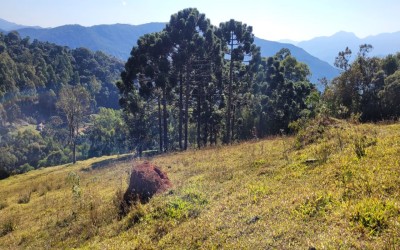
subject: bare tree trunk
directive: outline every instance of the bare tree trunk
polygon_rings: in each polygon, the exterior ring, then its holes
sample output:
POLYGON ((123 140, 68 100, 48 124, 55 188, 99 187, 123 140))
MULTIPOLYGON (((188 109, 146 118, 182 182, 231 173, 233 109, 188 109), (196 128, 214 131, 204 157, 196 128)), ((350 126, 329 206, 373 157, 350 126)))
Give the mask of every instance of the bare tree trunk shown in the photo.
POLYGON ((231 32, 231 42, 230 40, 231 50, 230 69, 230 76, 228 88, 228 96, 227 109, 226 128, 226 143, 228 143, 228 145, 231 141, 231 102, 232 94, 233 74, 233 61, 232 57, 233 47, 233 32, 231 32))
POLYGON ((79 128, 77 124, 76 129, 76 131, 73 125, 72 128, 72 135, 73 151, 73 164, 77 163, 76 162, 76 136, 77 138, 79 128))
POLYGON ((201 114, 200 110, 201 108, 201 104, 200 95, 201 97, 200 91, 198 91, 197 106, 197 144, 198 148, 201 148, 201 114))
POLYGON ((236 107, 237 106, 233 105, 232 117, 231 128, 231 141, 234 141, 235 135, 234 131, 235 125, 235 117, 236 107))
POLYGON ((74 138, 73 145, 73 164, 77 163, 76 162, 76 141, 74 138))
POLYGON ((167 111, 166 94, 166 90, 164 86, 163 93, 162 103, 163 107, 163 113, 164 137, 164 150, 165 152, 168 151, 168 132, 167 115, 167 111))
POLYGON ((179 85, 180 83, 179 90, 179 123, 178 127, 179 137, 179 146, 181 150, 183 149, 182 140, 183 135, 182 137, 183 117, 183 76, 181 71, 180 74, 180 80, 179 85))
POLYGON ((185 123, 184 142, 184 150, 187 150, 188 146, 188 130, 189 112, 189 105, 190 87, 190 72, 189 68, 187 68, 186 76, 186 80, 185 99, 185 123))
POLYGON ((157 98, 158 104, 158 114, 159 130, 159 147, 160 153, 163 152, 163 143, 162 130, 162 126, 161 103, 160 97, 157 98))

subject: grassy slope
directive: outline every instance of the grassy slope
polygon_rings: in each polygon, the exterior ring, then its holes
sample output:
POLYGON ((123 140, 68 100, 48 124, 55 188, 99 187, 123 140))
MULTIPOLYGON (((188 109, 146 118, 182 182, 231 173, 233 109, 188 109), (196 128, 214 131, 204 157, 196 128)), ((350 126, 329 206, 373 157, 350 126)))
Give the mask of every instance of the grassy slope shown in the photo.
POLYGON ((0 207, 4 207, 0 212, 0 248, 65 248, 78 247, 90 249, 169 249, 221 248, 228 249, 306 249, 311 246, 321 249, 373 249, 394 248, 400 245, 400 125, 361 125, 355 126, 339 122, 325 131, 323 139, 301 149, 294 149, 295 138, 273 138, 225 147, 218 147, 157 157, 152 160, 167 172, 174 185, 172 191, 156 196, 148 204, 135 207, 124 219, 118 220, 116 207, 113 201, 119 199, 117 193, 127 187, 127 180, 132 163, 128 160, 101 158, 80 162, 74 166, 62 166, 35 171, 0 181, 0 207), (31 191, 31 196, 28 204, 19 204, 18 200, 31 191), (359 148, 359 154, 365 156, 357 157, 355 148, 359 148), (80 188, 72 191, 73 183, 80 188), (77 174, 80 179, 79 186, 76 178, 77 174))

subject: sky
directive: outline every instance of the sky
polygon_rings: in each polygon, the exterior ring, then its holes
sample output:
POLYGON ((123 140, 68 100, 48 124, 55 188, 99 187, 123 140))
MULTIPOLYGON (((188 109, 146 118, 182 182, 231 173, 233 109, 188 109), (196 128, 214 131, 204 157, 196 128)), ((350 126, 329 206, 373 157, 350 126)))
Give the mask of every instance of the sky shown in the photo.
POLYGON ((253 32, 258 37, 269 40, 278 41, 286 39, 296 41, 302 41, 321 36, 329 36, 339 31, 353 32, 361 38, 382 33, 400 31, 400 20, 398 11, 400 10, 400 1, 396 0, 0 0, 0 18, 19 24, 32 26, 53 27, 69 24, 78 24, 86 26, 121 23, 137 25, 152 22, 168 22, 171 15, 185 8, 194 7, 207 16, 214 25, 233 19, 253 26, 253 32))

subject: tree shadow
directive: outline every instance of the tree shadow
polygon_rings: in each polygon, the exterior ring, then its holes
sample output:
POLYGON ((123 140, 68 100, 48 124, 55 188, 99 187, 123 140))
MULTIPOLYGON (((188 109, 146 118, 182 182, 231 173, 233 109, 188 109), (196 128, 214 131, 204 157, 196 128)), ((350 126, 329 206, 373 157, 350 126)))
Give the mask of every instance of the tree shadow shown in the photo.
POLYGON ((95 170, 106 168, 116 163, 126 162, 130 161, 135 158, 135 156, 130 154, 128 155, 120 156, 116 158, 103 160, 103 161, 96 162, 92 164, 88 167, 86 168, 84 168, 80 171, 89 172, 95 170))

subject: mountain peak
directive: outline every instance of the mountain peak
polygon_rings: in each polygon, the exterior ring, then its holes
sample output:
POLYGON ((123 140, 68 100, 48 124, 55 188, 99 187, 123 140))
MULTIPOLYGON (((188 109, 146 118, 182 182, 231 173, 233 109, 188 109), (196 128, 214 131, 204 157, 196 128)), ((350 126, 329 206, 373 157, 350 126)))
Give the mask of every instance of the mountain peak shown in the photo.
POLYGON ((341 31, 340 31, 336 33, 331 36, 332 37, 348 38, 358 38, 353 32, 341 31))

